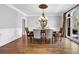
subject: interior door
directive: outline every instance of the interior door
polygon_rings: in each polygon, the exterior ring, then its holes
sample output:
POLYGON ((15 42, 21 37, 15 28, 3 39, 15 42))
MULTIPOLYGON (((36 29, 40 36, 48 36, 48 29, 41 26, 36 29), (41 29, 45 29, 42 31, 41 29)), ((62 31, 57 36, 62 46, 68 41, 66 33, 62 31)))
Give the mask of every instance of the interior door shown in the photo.
POLYGON ((24 35, 25 31, 25 19, 22 19, 22 32, 24 35))

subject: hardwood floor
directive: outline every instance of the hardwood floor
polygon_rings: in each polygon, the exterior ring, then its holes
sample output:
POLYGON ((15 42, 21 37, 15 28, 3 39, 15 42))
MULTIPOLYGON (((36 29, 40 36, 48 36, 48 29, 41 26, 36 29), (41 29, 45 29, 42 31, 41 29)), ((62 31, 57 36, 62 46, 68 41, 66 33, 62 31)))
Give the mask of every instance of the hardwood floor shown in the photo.
POLYGON ((61 41, 57 41, 53 43, 52 44, 48 41, 41 43, 37 43, 41 41, 38 41, 34 40, 34 42, 30 42, 33 40, 27 40, 25 36, 23 36, 23 37, 12 42, 4 46, 0 47, 0 54, 70 54, 75 53, 75 54, 79 53, 79 44, 77 44, 73 42, 66 38, 62 38, 64 39, 60 42, 61 41))

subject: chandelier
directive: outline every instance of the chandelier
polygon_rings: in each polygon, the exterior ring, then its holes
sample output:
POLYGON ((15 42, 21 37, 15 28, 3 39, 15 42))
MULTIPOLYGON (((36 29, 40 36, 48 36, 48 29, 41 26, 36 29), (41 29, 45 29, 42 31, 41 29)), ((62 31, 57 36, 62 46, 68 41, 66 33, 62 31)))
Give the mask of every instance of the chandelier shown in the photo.
POLYGON ((41 11, 43 11, 41 16, 39 17, 39 21, 42 29, 44 29, 46 27, 47 23, 47 18, 44 13, 44 8, 45 10, 48 6, 46 4, 42 4, 38 6, 40 7, 39 8, 43 10, 41 11))

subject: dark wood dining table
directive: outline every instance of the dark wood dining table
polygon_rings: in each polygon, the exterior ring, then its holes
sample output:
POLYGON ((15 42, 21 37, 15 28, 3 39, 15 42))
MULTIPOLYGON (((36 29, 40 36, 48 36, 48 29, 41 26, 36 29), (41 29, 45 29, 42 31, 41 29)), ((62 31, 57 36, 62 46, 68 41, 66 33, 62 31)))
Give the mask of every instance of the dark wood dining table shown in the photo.
MULTIPOLYGON (((40 28, 41 34, 45 34, 46 33, 46 29, 41 29, 40 28)), ((33 30, 29 31, 30 33, 30 35, 34 35, 33 32, 33 30)))

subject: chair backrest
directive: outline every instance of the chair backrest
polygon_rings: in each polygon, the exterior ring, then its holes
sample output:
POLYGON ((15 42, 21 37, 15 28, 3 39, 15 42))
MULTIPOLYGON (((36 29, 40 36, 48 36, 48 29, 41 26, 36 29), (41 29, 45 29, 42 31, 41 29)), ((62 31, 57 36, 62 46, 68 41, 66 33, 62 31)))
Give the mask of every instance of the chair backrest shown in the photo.
POLYGON ((25 28, 26 33, 29 31, 28 28, 25 28))
POLYGON ((63 28, 60 28, 59 34, 60 32, 62 37, 63 35, 63 28))
POLYGON ((53 35, 53 30, 51 29, 46 29, 46 39, 52 39, 53 35))
POLYGON ((37 39, 41 39, 41 31, 38 29, 34 29, 34 38, 37 39))
POLYGON ((62 33, 63 32, 63 28, 60 28, 60 31, 58 32, 62 33))

